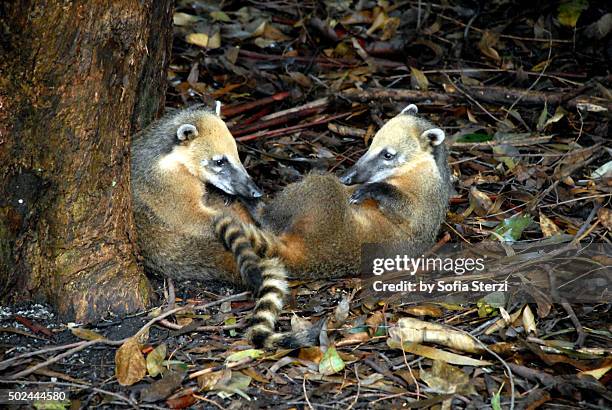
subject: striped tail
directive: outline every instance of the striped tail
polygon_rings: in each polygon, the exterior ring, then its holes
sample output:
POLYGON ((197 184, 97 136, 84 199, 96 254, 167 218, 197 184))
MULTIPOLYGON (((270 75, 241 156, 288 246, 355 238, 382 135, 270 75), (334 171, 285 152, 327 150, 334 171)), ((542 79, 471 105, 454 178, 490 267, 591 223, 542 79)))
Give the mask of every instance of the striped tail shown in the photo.
POLYGON ((249 328, 246 335, 250 343, 257 347, 276 348, 274 347, 291 348, 313 345, 318 337, 318 329, 296 333, 275 333, 275 326, 284 304, 284 300, 288 290, 286 270, 279 258, 260 258, 255 251, 251 241, 255 234, 261 231, 262 235, 257 235, 260 252, 264 254, 270 248, 271 238, 263 235, 262 231, 240 222, 230 215, 221 215, 213 220, 213 228, 216 235, 224 245, 234 256, 241 276, 245 284, 252 289, 257 296, 257 300, 252 314, 249 319, 249 328))

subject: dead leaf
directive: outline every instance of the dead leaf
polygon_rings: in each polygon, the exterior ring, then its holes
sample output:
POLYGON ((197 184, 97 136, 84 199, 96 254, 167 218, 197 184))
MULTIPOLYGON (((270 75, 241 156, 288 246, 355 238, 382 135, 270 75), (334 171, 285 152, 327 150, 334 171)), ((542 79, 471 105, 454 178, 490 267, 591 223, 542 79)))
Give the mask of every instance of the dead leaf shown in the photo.
POLYGON ((498 35, 486 29, 483 33, 478 45, 479 49, 485 56, 494 60, 498 62, 502 61, 497 51, 493 47, 497 44, 498 40, 498 35))
POLYGON ((427 316, 434 317, 439 318, 437 317, 442 317, 443 313, 441 309, 435 305, 427 304, 422 305, 412 306, 405 308, 405 312, 415 316, 427 316))
POLYGON ((598 219, 605 228, 610 232, 612 232, 612 210, 611 210, 607 208, 601 208, 597 211, 598 219))
POLYGON ((598 39, 602 39, 608 35, 612 30, 612 13, 605 13, 600 19, 595 22, 591 24, 585 29, 584 34, 588 37, 598 39))
POLYGON ((221 36, 220 31, 216 31, 214 34, 210 35, 206 33, 191 33, 187 35, 185 39, 187 43, 193 44, 204 48, 211 49, 215 49, 221 47, 221 36))
POLYGON ((388 18, 388 17, 385 12, 379 9, 380 10, 376 16, 370 28, 365 32, 369 35, 372 35, 375 31, 384 26, 388 18))
POLYGON ((484 193, 480 191, 475 187, 471 187, 469 194, 469 201, 475 213, 480 216, 486 216, 493 205, 493 201, 484 193))
POLYGON ((527 334, 532 334, 537 335, 537 329, 534 316, 533 313, 530 308, 529 305, 526 305, 523 311, 522 319, 523 321, 523 326, 527 334))
POLYGON ((539 214, 539 223, 543 234, 546 238, 554 236, 560 234, 561 230, 558 228, 554 222, 541 212, 539 214))
POLYGON ((482 352, 482 347, 478 344, 468 335, 464 333, 446 326, 436 323, 423 321, 415 318, 406 317, 399 320, 396 326, 390 328, 389 333, 390 337, 405 343, 432 343, 439 344, 461 351, 473 353, 478 353, 482 352))
POLYGON ((156 381, 141 391, 140 398, 142 401, 150 403, 165 399, 171 395, 174 391, 180 387, 185 376, 185 373, 173 372, 171 371, 166 373, 162 379, 156 381))
POLYGON ((101 335, 93 330, 75 327, 70 327, 70 330, 74 336, 84 340, 93 340, 104 339, 104 336, 101 335))
POLYGON ((191 393, 177 397, 166 400, 166 405, 171 409, 181 409, 186 408, 192 405, 196 402, 196 398, 194 397, 193 393, 189 392, 191 393))
POLYGON ((186 13, 178 12, 173 14, 173 24, 177 26, 188 26, 193 24, 197 22, 199 19, 197 16, 188 14, 186 13))
POLYGON ((141 380, 146 374, 147 368, 145 359, 140 349, 140 346, 138 342, 135 338, 129 338, 124 344, 120 346, 115 355, 115 374, 119 383, 123 386, 129 386, 141 380))
POLYGON ((299 359, 306 360, 319 364, 323 357, 323 353, 320 347, 316 346, 306 347, 300 349, 298 356, 299 359))
POLYGON ((522 311, 523 310, 519 309, 512 314, 508 315, 508 313, 504 310, 500 309, 501 313, 502 313, 502 317, 485 330, 484 334, 489 335, 494 333, 506 327, 510 324, 517 320, 520 316, 522 311))
POLYGON ((467 374, 461 370, 442 361, 438 360, 434 360, 431 369, 428 371, 423 369, 420 373, 421 379, 432 389, 437 393, 446 393, 450 394, 454 393, 467 394, 475 394, 476 392, 474 385, 470 383, 470 380, 467 374))
POLYGON ((609 358, 605 359, 604 363, 600 365, 596 368, 586 371, 583 371, 578 374, 580 376, 584 376, 588 375, 593 377, 598 380, 602 377, 611 369, 612 369, 612 357, 607 357, 609 358))
POLYGON ((342 300, 339 302, 334 311, 334 317, 336 325, 340 325, 344 323, 347 319, 349 315, 350 308, 349 303, 349 299, 347 296, 343 296, 342 300))
POLYGON ((414 67, 410 67, 411 73, 411 86, 416 89, 425 91, 428 90, 429 83, 427 78, 425 74, 420 70, 414 67))
POLYGON ((367 342, 370 338, 370 336, 368 332, 359 332, 357 333, 352 333, 350 334, 346 337, 338 341, 335 345, 339 347, 348 345, 359 344, 367 342))
POLYGON ((436 360, 441 360, 448 363, 460 365, 473 366, 486 366, 491 365, 491 362, 479 360, 464 356, 459 355, 428 346, 412 343, 405 343, 402 345, 398 340, 391 338, 387 338, 387 345, 392 348, 403 349, 405 352, 436 360))
POLYGON ((228 379, 228 381, 231 376, 231 371, 227 369, 223 370, 212 372, 203 374, 197 377, 198 385, 202 391, 208 391, 212 390, 217 383, 224 377, 228 379))
POLYGON ((287 74, 290 76, 293 81, 305 88, 311 88, 312 86, 312 82, 310 78, 304 74, 299 72, 288 72, 287 74))

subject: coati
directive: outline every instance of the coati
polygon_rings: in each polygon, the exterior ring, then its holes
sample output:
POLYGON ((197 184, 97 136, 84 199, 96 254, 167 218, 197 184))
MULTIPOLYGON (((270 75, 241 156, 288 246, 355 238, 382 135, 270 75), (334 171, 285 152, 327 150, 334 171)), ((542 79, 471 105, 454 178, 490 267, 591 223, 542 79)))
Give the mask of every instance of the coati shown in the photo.
MULTIPOLYGON (((204 280, 219 279, 247 285, 259 296, 253 315, 259 323, 264 322, 273 330, 276 318, 282 307, 286 290, 285 269, 281 261, 275 258, 261 258, 254 253, 251 244, 239 226, 226 230, 227 238, 232 239, 231 254, 227 253, 213 232, 213 222, 218 216, 227 214, 245 223, 252 222, 247 207, 236 198, 259 198, 262 194, 246 171, 239 158, 235 140, 224 123, 217 114, 198 106, 165 116, 134 137, 131 154, 131 182, 134 212, 139 245, 147 272, 161 274, 177 280, 192 279, 204 280)), ((297 343, 292 336, 278 335, 274 341, 288 345, 297 343)))
MULTIPOLYGON (((262 228, 236 220, 230 214, 215 221, 215 231, 227 248, 232 248, 234 241, 244 239, 230 233, 241 228, 259 255, 280 257, 291 273, 302 278, 323 278, 355 273, 359 268, 361 245, 369 243, 405 242, 408 256, 418 256, 430 248, 445 217, 450 194, 450 175, 443 131, 424 119, 417 117, 417 107, 411 104, 390 120, 376 133, 367 152, 340 178, 332 175, 309 175, 300 182, 289 185, 264 207, 260 217, 262 228)), ((268 339, 277 337, 269 326, 253 324, 250 337, 255 345, 266 345, 268 339)))

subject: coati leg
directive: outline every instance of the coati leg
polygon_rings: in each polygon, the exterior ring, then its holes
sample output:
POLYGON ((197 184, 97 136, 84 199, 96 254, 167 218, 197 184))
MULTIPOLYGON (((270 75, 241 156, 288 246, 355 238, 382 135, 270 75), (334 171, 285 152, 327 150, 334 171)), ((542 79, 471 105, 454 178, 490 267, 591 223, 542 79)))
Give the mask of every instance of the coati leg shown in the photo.
POLYGON ((397 205, 406 201, 405 195, 395 186, 384 182, 376 182, 362 185, 350 196, 349 201, 352 204, 360 204, 369 199, 376 201, 381 212, 391 219, 402 218, 404 217, 400 214, 401 210, 397 209, 397 205))
POLYGON ((256 254, 244 229, 245 225, 230 215, 220 215, 213 220, 214 232, 226 248, 232 252, 235 258, 242 278, 246 285, 252 289, 257 298, 256 304, 248 324, 249 328, 246 334, 248 340, 256 347, 281 347, 290 349, 313 345, 317 338, 319 331, 315 328, 297 333, 278 333, 274 330, 277 319, 281 312, 288 289, 285 267, 278 258, 261 258, 256 254))

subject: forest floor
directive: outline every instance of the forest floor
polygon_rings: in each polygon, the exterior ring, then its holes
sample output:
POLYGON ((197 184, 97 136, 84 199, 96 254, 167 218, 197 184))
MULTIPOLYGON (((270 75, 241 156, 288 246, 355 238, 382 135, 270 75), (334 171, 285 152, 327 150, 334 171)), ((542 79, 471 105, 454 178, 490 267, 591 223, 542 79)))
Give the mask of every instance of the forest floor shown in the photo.
POLYGON ((488 250, 497 262, 496 274, 513 278, 525 297, 499 298, 499 292, 486 292, 463 303, 393 297, 381 299, 366 290, 369 281, 361 275, 349 279, 291 282, 291 296, 281 322, 284 329, 323 323, 319 346, 291 351, 266 352, 250 348, 243 337, 242 323, 254 303, 241 289, 193 283, 176 284, 176 292, 160 279, 153 280, 159 295, 154 309, 126 318, 111 317, 87 327, 60 322, 46 306, 34 304, 0 308, 0 390, 40 389, 67 392, 70 400, 36 401, 35 408, 269 408, 545 408, 612 408, 612 299, 609 293, 612 220, 612 144, 608 133, 611 108, 612 12, 603 2, 579 0, 545 2, 509 1, 474 2, 362 1, 312 2, 272 1, 220 2, 181 0, 174 15, 175 35, 167 98, 168 108, 222 101, 222 114, 237 139, 245 167, 269 196, 311 171, 339 172, 356 162, 380 125, 410 103, 418 104, 420 114, 446 131, 455 190, 436 250, 455 243, 471 249, 489 239, 497 243, 508 257, 520 255, 524 258, 505 259, 488 250), (535 289, 534 277, 546 283, 565 281, 572 290, 561 295, 535 289), (575 245, 596 247, 578 256, 575 245))

